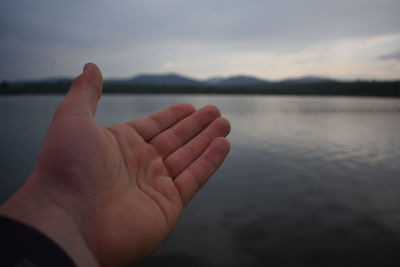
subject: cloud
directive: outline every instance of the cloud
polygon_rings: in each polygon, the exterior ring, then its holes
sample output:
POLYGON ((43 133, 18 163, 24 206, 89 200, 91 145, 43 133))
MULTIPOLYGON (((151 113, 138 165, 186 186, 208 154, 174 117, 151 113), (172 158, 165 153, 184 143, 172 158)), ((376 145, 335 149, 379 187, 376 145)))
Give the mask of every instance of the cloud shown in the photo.
MULTIPOLYGON (((219 73, 254 71, 256 64, 259 68, 272 63, 263 63, 262 59, 281 60, 289 65, 282 65, 282 69, 294 69, 292 63, 297 61, 288 60, 288 55, 317 54, 330 53, 330 43, 334 44, 353 39, 369 39, 381 36, 400 34, 400 0, 338 0, 334 1, 306 0, 253 0, 249 1, 237 0, 168 0, 115 0, 60 1, 48 0, 37 1, 25 0, 3 0, 0 17, 0 79, 32 78, 75 74, 77 66, 88 60, 99 63, 108 76, 130 76, 138 72, 164 71, 166 68, 172 71, 186 71, 191 76, 205 76, 213 71, 219 73), (236 69, 227 62, 235 62, 236 69), (257 59, 256 55, 267 55, 257 59)), ((394 49, 382 47, 372 51, 366 51, 366 56, 383 54, 394 49)), ((268 74, 267 69, 256 72, 268 74)), ((291 77, 299 73, 290 73, 291 77)), ((324 64, 332 64, 328 60, 324 64)))
POLYGON ((50 0, 36 1, 8 1, 1 13, 3 27, 1 35, 27 41, 44 42, 61 42, 67 44, 93 45, 99 42, 111 43, 128 42, 141 43, 177 40, 184 42, 202 41, 229 42, 234 45, 256 42, 271 49, 286 46, 299 46, 316 42, 321 40, 354 37, 366 37, 378 34, 389 34, 400 31, 400 20, 398 14, 400 2, 391 0, 340 0, 328 2, 317 0, 287 1, 278 0, 260 1, 222 0, 216 1, 212 0, 192 1, 183 0, 99 1, 56 1, 50 0))
POLYGON ((391 60, 400 61, 400 50, 398 51, 393 53, 385 54, 378 56, 378 60, 386 61, 387 60, 391 60))

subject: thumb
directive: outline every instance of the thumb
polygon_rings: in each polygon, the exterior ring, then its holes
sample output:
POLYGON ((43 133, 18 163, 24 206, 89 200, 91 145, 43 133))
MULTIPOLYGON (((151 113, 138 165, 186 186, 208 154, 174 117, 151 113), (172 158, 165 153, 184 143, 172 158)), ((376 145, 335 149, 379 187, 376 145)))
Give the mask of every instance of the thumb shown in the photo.
POLYGON ((99 69, 95 64, 91 63, 87 63, 84 67, 83 72, 73 81, 71 86, 68 92, 61 105, 64 112, 71 112, 69 111, 78 112, 89 113, 90 115, 94 115, 102 92, 103 82, 102 74, 99 69))

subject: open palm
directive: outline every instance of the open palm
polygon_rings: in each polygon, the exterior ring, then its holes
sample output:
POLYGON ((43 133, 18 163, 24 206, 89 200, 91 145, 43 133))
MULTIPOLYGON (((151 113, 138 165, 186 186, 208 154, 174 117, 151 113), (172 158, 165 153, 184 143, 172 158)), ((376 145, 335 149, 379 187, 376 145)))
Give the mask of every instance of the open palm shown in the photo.
POLYGON ((175 225, 184 208, 197 191, 201 188, 223 161, 229 149, 229 143, 224 137, 229 133, 229 122, 221 117, 217 108, 210 105, 198 110, 188 104, 179 104, 138 119, 105 128, 99 127, 93 116, 101 93, 102 81, 100 72, 94 64, 88 64, 83 74, 75 80, 68 94, 56 111, 38 163, 35 172, 42 173, 39 178, 48 188, 47 192, 53 202, 64 210, 72 217, 84 239, 101 265, 108 266, 124 265, 147 255, 157 248, 175 225))

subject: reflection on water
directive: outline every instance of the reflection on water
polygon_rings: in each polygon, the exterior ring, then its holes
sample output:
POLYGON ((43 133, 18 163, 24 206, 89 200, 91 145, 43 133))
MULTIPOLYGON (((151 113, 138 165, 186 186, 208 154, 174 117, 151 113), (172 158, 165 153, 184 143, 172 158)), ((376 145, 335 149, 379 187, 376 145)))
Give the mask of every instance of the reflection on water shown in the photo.
MULTIPOLYGON (((96 115, 100 123, 106 125, 130 119, 178 102, 189 102, 199 107, 208 104, 217 104, 232 124, 231 142, 233 150, 221 169, 190 205, 175 231, 160 249, 142 266, 155 266, 172 264, 179 266, 399 266, 400 262, 400 166, 400 99, 351 98, 223 96, 105 96, 96 115)), ((0 155, 2 176, 0 197, 2 201, 21 184, 33 165, 53 109, 60 97, 41 96, 37 97, 10 97, 0 98, 0 113, 3 129, 0 133, 1 150, 0 155)))

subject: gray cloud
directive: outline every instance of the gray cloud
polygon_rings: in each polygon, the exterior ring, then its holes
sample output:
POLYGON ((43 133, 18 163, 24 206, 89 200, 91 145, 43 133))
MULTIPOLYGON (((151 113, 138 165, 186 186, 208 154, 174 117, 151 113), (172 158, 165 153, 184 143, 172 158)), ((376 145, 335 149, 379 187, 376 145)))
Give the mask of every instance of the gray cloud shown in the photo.
POLYGON ((378 57, 378 60, 384 60, 382 61, 391 60, 395 60, 400 61, 400 51, 398 51, 396 52, 382 55, 378 57))
POLYGON ((349 38, 357 38, 400 33, 400 0, 343 0, 331 1, 309 0, 248 0, 204 0, 200 1, 178 0, 120 0, 116 1, 98 0, 78 1, 44 0, 40 1, 22 0, 4 0, 0 12, 0 55, 3 61, 0 65, 0 70, 8 76, 18 76, 14 71, 24 72, 24 60, 26 71, 37 76, 48 70, 49 63, 42 62, 68 61, 72 58, 95 58, 107 64, 107 58, 125 58, 118 51, 136 50, 142 52, 135 55, 137 70, 144 66, 151 66, 169 56, 182 56, 182 48, 192 45, 218 47, 217 51, 237 52, 246 51, 261 51, 276 52, 295 51, 317 43, 349 38), (5 67, 17 61, 20 65, 12 71, 5 67), (37 67, 32 71, 32 64, 37 67))
POLYGON ((391 0, 344 0, 330 1, 308 0, 292 1, 272 0, 268 1, 254 0, 249 1, 229 0, 214 1, 210 0, 197 1, 175 0, 166 1, 160 0, 125 1, 27 1, 16 0, 7 2, 6 8, 2 9, 2 37, 8 36, 26 41, 76 43, 92 45, 100 41, 110 43, 125 41, 142 42, 172 40, 192 41, 205 40, 209 41, 250 42, 258 41, 267 44, 288 44, 291 40, 299 44, 328 39, 396 33, 400 32, 400 17, 398 13, 400 2, 391 0))

